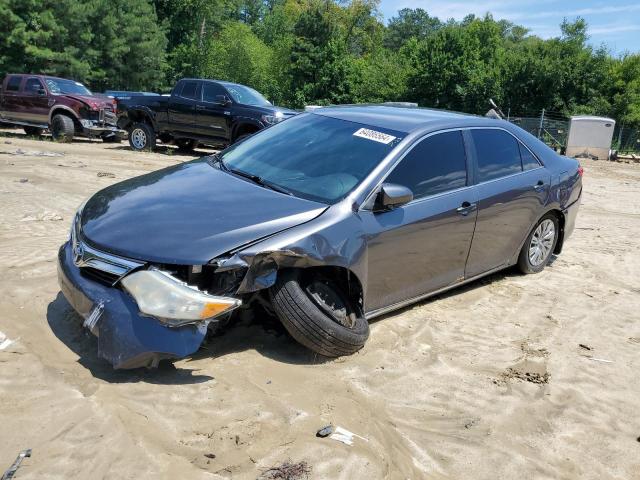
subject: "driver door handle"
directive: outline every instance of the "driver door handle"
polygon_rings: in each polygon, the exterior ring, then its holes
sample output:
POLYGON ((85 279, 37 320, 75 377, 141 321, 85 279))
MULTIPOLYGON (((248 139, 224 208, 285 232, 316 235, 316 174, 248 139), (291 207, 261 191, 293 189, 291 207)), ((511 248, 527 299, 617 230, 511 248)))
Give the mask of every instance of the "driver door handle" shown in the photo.
POLYGON ((466 216, 471 212, 475 211, 477 206, 477 204, 475 203, 471 203, 466 201, 461 204, 461 206, 456 209, 456 212, 464 216, 466 216))

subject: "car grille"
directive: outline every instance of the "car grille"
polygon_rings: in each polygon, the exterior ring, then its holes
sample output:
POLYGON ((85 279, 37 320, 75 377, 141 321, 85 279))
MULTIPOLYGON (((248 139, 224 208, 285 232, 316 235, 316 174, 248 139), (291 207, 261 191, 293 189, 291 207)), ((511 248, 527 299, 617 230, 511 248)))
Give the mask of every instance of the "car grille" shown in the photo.
POLYGON ((86 243, 80 240, 79 228, 80 220, 78 215, 75 216, 71 231, 71 240, 73 259, 75 265, 79 268, 82 275, 95 281, 112 286, 116 284, 120 279, 133 270, 143 266, 146 263, 121 257, 98 250, 90 246, 86 243))

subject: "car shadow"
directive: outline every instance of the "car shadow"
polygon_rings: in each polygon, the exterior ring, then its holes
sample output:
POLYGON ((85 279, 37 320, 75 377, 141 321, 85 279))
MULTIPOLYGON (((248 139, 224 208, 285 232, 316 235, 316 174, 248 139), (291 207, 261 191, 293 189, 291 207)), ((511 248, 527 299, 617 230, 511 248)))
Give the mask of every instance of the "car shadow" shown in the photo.
MULTIPOLYGON (((154 153, 165 154, 163 155, 198 158, 220 151, 212 148, 200 147, 190 150, 182 150, 173 145, 157 145, 154 150, 154 153)), ((121 150, 135 152, 129 145, 120 145, 112 148, 115 150, 121 150)))
MULTIPOLYGON (((44 134, 39 136, 31 135, 26 134, 22 129, 17 128, 17 129, 10 131, 4 130, 0 130, 0 138, 13 138, 18 139, 37 140, 45 142, 53 142, 53 138, 48 134, 44 134)), ((74 137, 72 143, 102 143, 101 139, 92 139, 80 137, 74 137)))
MULTIPOLYGON (((370 324, 376 323, 397 315, 401 314, 417 306, 421 306, 467 292, 472 291, 478 288, 497 282, 501 281, 507 278, 517 277, 522 275, 515 266, 505 269, 470 282, 466 284, 451 288, 450 290, 428 297, 420 301, 413 303, 370 320, 370 324)), ((553 262, 553 256, 549 263, 553 262)))
MULTIPOLYGON (((158 384, 185 384, 202 383, 214 378, 207 375, 196 374, 197 369, 180 368, 170 361, 161 361, 157 369, 114 370, 108 362, 98 357, 98 340, 82 326, 83 321, 59 291, 56 297, 47 307, 47 321, 54 335, 79 357, 78 363, 90 371, 94 377, 113 383, 131 383, 144 382, 158 384)), ((196 353, 186 358, 186 364, 192 365, 196 362, 219 358, 231 354, 249 350, 254 350, 266 357, 285 363, 305 365, 324 363, 332 360, 317 354, 300 345, 290 337, 280 322, 258 307, 255 311, 248 311, 236 319, 218 333, 208 335, 201 347, 196 353)))
POLYGON ((64 297, 60 291, 47 308, 47 321, 54 335, 79 357, 78 363, 90 371, 94 377, 112 383, 136 383, 141 382, 170 385, 179 384, 192 384, 201 383, 214 379, 210 376, 197 374, 195 370, 179 368, 170 362, 162 361, 157 369, 150 369, 142 368, 131 370, 116 370, 106 361, 98 357, 97 352, 98 348, 97 339, 82 326, 83 320, 73 309, 64 297))

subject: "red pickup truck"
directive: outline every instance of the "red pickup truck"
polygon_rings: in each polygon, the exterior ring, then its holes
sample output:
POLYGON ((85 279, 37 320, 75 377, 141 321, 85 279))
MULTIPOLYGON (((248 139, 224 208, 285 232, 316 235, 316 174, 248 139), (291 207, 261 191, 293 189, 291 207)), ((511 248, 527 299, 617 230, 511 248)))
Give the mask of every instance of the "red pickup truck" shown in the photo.
POLYGON ((91 138, 101 138, 106 142, 118 141, 126 135, 125 131, 117 128, 117 105, 114 99, 104 96, 95 95, 80 83, 72 80, 42 75, 18 74, 9 74, 4 79, 0 93, 0 123, 21 126, 29 135, 41 135, 44 129, 49 129, 55 141, 69 142, 76 136, 83 136, 91 138))

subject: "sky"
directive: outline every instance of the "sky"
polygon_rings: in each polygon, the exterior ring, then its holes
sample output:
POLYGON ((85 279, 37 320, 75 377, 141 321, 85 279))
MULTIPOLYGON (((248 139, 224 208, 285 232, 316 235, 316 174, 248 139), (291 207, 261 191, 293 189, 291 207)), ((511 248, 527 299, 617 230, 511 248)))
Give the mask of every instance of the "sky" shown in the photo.
POLYGON ((585 19, 589 25, 590 43, 596 47, 604 43, 615 54, 621 54, 625 52, 640 52, 640 0, 612 0, 608 1, 596 0, 489 0, 485 1, 471 0, 438 1, 432 0, 381 0, 380 9, 386 21, 396 15, 397 11, 403 8, 422 8, 432 15, 444 20, 451 18, 460 20, 470 13, 481 16, 490 11, 496 20, 505 19, 530 29, 531 33, 544 38, 554 37, 560 34, 559 26, 565 17, 570 21, 579 16, 585 19))

